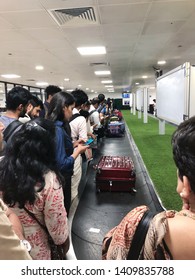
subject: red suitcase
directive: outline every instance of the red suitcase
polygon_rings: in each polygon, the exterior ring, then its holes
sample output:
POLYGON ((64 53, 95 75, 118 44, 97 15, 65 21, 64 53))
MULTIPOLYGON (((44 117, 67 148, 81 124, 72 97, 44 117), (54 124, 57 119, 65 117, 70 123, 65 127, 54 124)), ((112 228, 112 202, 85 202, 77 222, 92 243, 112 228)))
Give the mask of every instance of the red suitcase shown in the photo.
POLYGON ((134 188, 135 187, 136 175, 134 166, 133 162, 131 158, 127 156, 102 156, 99 161, 96 167, 96 190, 99 191, 109 191, 114 192, 112 191, 129 192, 131 191, 136 192, 134 188))

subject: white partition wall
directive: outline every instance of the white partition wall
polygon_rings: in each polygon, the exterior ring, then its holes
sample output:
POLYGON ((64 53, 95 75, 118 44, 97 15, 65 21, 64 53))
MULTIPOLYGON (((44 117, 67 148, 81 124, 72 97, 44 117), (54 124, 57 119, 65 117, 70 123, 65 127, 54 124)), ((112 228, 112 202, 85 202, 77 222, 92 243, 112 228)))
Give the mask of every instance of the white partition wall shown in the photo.
POLYGON ((195 99, 194 95, 195 93, 195 71, 193 66, 190 66, 190 63, 186 62, 186 63, 176 68, 164 75, 157 79, 157 95, 156 99, 157 113, 157 117, 164 120, 178 125, 185 119, 194 115, 195 115, 195 105, 194 107, 195 99))
POLYGON ((143 99, 143 88, 139 88, 141 89, 137 89, 136 94, 136 107, 138 111, 142 111, 143 109, 143 104, 144 106, 143 99))

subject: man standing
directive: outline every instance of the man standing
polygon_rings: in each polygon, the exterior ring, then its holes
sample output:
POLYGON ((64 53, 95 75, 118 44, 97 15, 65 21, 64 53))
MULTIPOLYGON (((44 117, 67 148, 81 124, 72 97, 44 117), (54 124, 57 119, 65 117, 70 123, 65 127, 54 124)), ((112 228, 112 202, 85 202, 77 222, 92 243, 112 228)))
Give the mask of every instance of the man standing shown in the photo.
POLYGON ((61 91, 61 90, 58 86, 52 85, 48 85, 50 86, 46 87, 45 92, 46 96, 46 100, 43 105, 44 107, 41 111, 39 116, 43 118, 45 118, 47 115, 49 104, 50 103, 52 98, 56 93, 61 91))
POLYGON ((19 120, 20 121, 23 123, 24 123, 34 118, 39 117, 40 112, 44 109, 42 101, 37 97, 33 95, 32 94, 32 98, 29 101, 27 107, 26 113, 24 117, 20 117, 19 120))
MULTIPOLYGON (((81 110, 88 100, 88 96, 87 95, 83 90, 79 89, 75 89, 72 93, 73 96, 75 100, 75 107, 73 110, 72 120, 70 120, 71 134, 71 135, 73 142, 79 139, 83 139, 85 141, 88 139, 87 134, 87 125, 85 117, 79 114, 80 109, 81 110)), ((78 192, 78 187, 81 179, 82 173, 82 159, 80 154, 76 159, 74 163, 74 172, 72 176, 71 185, 72 198, 70 199, 72 200, 77 196, 78 192)))
POLYGON ((5 128, 11 123, 15 120, 18 120, 20 116, 21 117, 25 117, 23 116, 25 115, 28 102, 32 97, 32 96, 28 90, 22 87, 18 86, 17 86, 13 88, 8 92, 6 100, 6 112, 0 116, 0 122, 2 122, 5 128))

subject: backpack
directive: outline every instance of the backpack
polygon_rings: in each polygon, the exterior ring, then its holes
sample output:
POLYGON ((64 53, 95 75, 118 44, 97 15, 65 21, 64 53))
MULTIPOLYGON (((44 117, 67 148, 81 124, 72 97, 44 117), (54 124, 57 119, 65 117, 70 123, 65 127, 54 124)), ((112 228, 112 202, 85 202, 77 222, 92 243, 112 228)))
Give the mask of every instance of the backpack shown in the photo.
POLYGON ((70 119, 69 118, 69 123, 78 117, 81 116, 79 113, 75 113, 75 115, 74 113, 70 119))
POLYGON ((108 232, 105 236, 103 240, 102 249, 102 260, 112 260, 139 259, 140 253, 144 243, 150 220, 154 216, 149 210, 147 206, 143 205, 138 207, 137 207, 130 211, 122 220, 119 224, 108 232))
POLYGON ((8 140, 16 131, 16 129, 20 127, 23 123, 18 120, 15 120, 9 124, 6 128, 3 133, 3 138, 5 142, 8 142, 8 140))

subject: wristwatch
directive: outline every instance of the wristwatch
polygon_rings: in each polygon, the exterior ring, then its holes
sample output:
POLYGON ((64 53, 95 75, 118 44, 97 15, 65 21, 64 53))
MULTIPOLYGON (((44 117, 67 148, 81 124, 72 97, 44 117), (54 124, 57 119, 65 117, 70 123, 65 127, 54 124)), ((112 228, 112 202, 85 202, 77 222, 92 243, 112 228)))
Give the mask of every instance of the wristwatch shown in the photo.
POLYGON ((20 244, 25 247, 25 248, 29 253, 31 251, 31 247, 32 248, 30 243, 28 243, 30 242, 24 239, 22 240, 20 240, 20 244))

